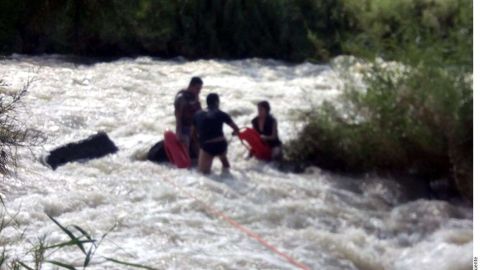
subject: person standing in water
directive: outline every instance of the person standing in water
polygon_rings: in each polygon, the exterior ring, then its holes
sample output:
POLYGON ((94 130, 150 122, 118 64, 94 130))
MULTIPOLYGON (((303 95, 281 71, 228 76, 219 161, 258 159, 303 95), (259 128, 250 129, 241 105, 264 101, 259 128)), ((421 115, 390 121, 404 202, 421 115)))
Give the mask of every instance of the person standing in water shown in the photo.
POLYGON ((277 161, 282 159, 282 143, 279 139, 278 135, 277 120, 271 115, 270 110, 270 105, 268 101, 262 101, 257 104, 258 114, 251 122, 253 127, 260 135, 263 141, 269 145, 272 149, 272 159, 277 161))
POLYGON ((180 91, 176 94, 174 103, 176 123, 176 134, 177 138, 185 147, 193 158, 198 157, 198 144, 194 138, 193 133, 193 118, 196 112, 201 111, 201 105, 199 99, 199 95, 203 85, 202 79, 198 77, 192 77, 187 88, 180 91))
POLYGON ((224 169, 228 169, 230 166, 227 156, 227 151, 228 145, 223 132, 223 124, 227 124, 234 130, 234 134, 238 134, 239 130, 238 126, 233 121, 229 115, 219 109, 220 100, 218 94, 212 93, 207 96, 207 110, 197 112, 194 117, 194 129, 198 135, 200 146, 200 151, 198 165, 198 170, 205 174, 209 174, 211 170, 213 159, 218 156, 219 157, 224 169))

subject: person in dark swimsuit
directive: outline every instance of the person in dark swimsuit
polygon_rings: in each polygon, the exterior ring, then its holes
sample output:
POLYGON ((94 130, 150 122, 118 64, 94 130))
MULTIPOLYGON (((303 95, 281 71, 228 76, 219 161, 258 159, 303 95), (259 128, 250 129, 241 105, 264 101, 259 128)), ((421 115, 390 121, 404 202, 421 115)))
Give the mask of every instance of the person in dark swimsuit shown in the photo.
POLYGON ((251 122, 253 127, 260 135, 263 141, 269 145, 272 149, 272 160, 282 160, 282 143, 279 138, 278 135, 277 120, 271 115, 270 110, 270 105, 268 101, 262 101, 257 104, 258 114, 251 122))
POLYGON ((233 121, 229 115, 219 109, 220 100, 218 95, 214 93, 207 95, 207 103, 208 109, 205 111, 200 111, 195 114, 193 122, 195 131, 196 131, 200 145, 200 152, 198 166, 199 171, 206 174, 210 173, 214 157, 218 156, 222 163, 224 169, 228 169, 230 166, 227 156, 227 149, 228 147, 227 142, 223 133, 223 124, 227 124, 234 130, 234 134, 238 134, 239 130, 238 126, 233 121))
POLYGON ((196 112, 201 111, 201 105, 199 99, 199 94, 201 90, 203 85, 203 81, 198 77, 193 77, 190 82, 188 88, 180 91, 176 94, 174 104, 175 109, 176 127, 176 134, 177 138, 185 147, 191 153, 196 155, 191 158, 196 158, 198 155, 198 144, 195 140, 192 132, 193 122, 193 118, 196 112))

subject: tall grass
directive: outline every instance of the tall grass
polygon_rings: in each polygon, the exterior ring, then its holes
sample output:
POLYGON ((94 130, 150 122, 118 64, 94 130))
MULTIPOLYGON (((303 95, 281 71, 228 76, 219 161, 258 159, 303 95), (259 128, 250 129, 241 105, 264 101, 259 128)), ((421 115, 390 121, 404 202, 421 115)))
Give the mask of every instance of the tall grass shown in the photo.
POLYGON ((16 270, 16 269, 39 270, 47 267, 59 269, 68 269, 72 270, 79 269, 87 269, 91 266, 97 267, 100 265, 113 267, 119 269, 141 269, 154 270, 155 268, 148 266, 106 256, 98 255, 97 252, 109 233, 115 228, 115 226, 98 238, 94 237, 81 227, 76 225, 65 226, 53 217, 48 215, 48 218, 65 234, 65 240, 60 242, 49 242, 46 235, 39 237, 37 241, 33 243, 25 238, 23 234, 16 241, 16 243, 25 246, 31 245, 32 247, 29 252, 20 258, 7 248, 3 233, 6 228, 11 227, 17 230, 21 230, 19 225, 15 221, 15 217, 8 217, 5 210, 0 223, 0 242, 5 243, 0 254, 0 269, 16 270), (72 263, 62 259, 59 253, 64 252, 73 252, 72 248, 76 249, 79 258, 82 258, 82 263, 72 263))

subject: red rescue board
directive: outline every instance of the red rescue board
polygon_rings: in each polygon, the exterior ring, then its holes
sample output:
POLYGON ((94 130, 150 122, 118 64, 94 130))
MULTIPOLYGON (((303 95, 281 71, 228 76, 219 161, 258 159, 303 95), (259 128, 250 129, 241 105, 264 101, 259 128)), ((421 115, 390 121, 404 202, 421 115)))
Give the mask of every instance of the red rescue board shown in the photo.
POLYGON ((165 151, 170 162, 174 164, 178 168, 187 168, 191 167, 191 160, 188 152, 184 145, 179 142, 177 138, 175 133, 171 131, 166 131, 164 134, 164 139, 165 151))
POLYGON ((271 160, 272 152, 272 151, 271 147, 264 142, 261 138, 259 133, 255 130, 251 128, 247 128, 245 129, 239 133, 239 138, 243 141, 247 142, 247 143, 250 147, 252 153, 255 158, 262 160, 271 160))

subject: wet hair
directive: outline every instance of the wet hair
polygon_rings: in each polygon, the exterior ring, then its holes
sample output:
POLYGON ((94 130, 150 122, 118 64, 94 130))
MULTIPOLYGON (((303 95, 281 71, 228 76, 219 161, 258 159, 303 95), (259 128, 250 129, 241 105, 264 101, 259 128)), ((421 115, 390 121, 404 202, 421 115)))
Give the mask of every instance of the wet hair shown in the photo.
POLYGON ((210 93, 209 95, 208 93, 206 100, 208 108, 213 109, 218 108, 220 100, 219 99, 219 95, 215 93, 210 93))
POLYGON ((190 81, 189 86, 203 85, 203 82, 201 78, 199 77, 192 77, 190 81))
POLYGON ((265 109, 268 115, 269 113, 270 115, 270 109, 271 111, 270 105, 268 101, 262 101, 257 104, 257 105, 260 109, 260 107, 265 109))

